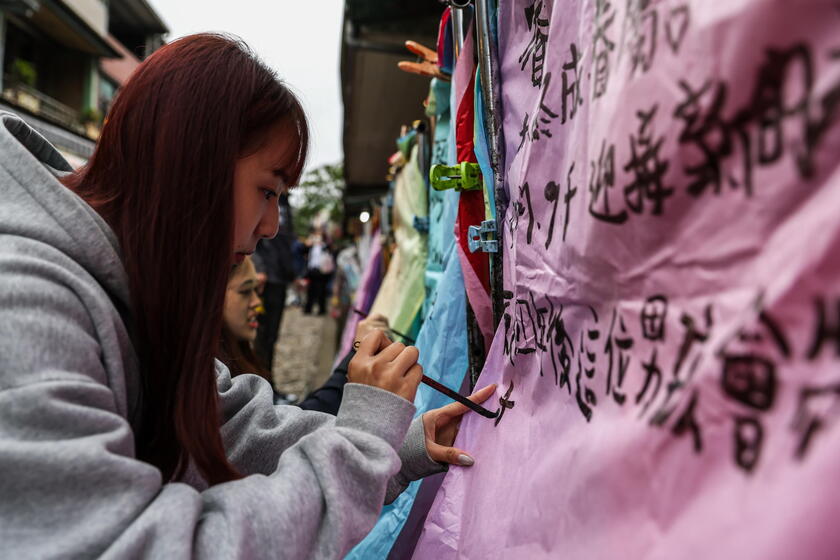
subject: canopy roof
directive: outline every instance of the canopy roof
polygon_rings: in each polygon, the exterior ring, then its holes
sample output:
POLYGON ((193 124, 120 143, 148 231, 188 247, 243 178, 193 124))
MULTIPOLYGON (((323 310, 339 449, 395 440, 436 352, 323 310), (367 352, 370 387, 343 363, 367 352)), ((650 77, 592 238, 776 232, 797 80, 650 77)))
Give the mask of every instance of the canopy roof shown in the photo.
POLYGON ((405 40, 415 40, 434 49, 440 17, 445 5, 436 0, 347 0, 343 32, 341 63, 342 93, 344 108, 343 145, 344 150, 345 202, 349 208, 364 203, 371 197, 382 193, 387 189, 387 158, 396 151, 395 142, 402 124, 410 124, 423 116, 423 101, 428 93, 429 79, 400 71, 396 64, 401 60, 413 60, 414 56, 404 46, 405 40))

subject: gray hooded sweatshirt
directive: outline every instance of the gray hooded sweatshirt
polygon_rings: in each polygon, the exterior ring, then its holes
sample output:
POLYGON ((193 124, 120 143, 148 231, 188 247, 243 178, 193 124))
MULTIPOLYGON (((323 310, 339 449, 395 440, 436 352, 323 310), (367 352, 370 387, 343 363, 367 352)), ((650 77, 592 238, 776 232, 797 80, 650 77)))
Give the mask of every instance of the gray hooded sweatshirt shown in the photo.
POLYGON ((421 423, 412 421, 414 405, 394 394, 368 386, 348 383, 337 417, 274 404, 269 384, 254 374, 232 378, 224 365, 216 363, 223 438, 230 461, 247 477, 209 488, 193 467, 181 482, 164 483, 157 467, 136 459, 132 418, 136 418, 140 383, 138 365, 121 311, 129 309, 128 285, 115 236, 100 216, 56 179, 56 172, 70 170, 65 161, 45 140, 14 115, 0 113, 0 556, 14 558, 142 558, 339 558, 371 530, 385 498, 392 499, 412 480, 444 469, 426 454, 421 423))

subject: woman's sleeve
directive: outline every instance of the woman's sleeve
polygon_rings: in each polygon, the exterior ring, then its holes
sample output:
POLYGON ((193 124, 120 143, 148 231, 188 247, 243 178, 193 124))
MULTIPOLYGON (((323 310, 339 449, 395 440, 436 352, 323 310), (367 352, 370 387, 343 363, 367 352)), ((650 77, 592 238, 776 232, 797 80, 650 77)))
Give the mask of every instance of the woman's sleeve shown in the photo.
MULTIPOLYGON (((389 392, 373 387, 350 383, 346 384, 341 406, 337 403, 337 411, 342 417, 318 411, 304 410, 296 406, 273 404, 273 390, 265 379, 257 375, 247 374, 231 377, 228 369, 222 362, 216 361, 216 372, 222 421, 221 432, 229 460, 244 474, 270 474, 283 454, 303 437, 323 429, 343 425, 350 417, 354 422, 362 420, 366 424, 381 411, 398 414, 407 409, 413 411, 413 404, 389 392)), ((407 424, 396 441, 398 447, 402 444, 406 430, 407 424)))
POLYGON ((101 317, 92 316, 78 288, 50 263, 13 263, 0 261, 0 473, 0 541, 5 555, 17 558, 77 557, 226 558, 339 558, 373 527, 382 504, 387 481, 401 466, 396 451, 402 442, 414 409, 410 403, 386 392, 363 386, 347 387, 344 405, 335 419, 301 411, 302 418, 277 416, 275 406, 263 407, 245 396, 252 393, 245 385, 222 387, 226 437, 236 436, 236 427, 245 421, 251 444, 276 443, 283 451, 270 473, 252 475, 199 492, 184 483, 164 483, 157 468, 134 458, 135 440, 112 382, 113 369, 104 367, 101 317), (261 440, 260 430, 273 433, 261 440))
MULTIPOLYGON (((287 405, 273 406, 273 391, 266 380, 256 375, 241 375, 231 378, 225 365, 217 361, 217 377, 225 422, 222 431, 229 459, 242 472, 249 474, 259 473, 266 474, 270 473, 285 450, 292 446, 299 438, 323 427, 332 425, 336 418, 332 415, 287 405)), ((433 460, 428 454, 422 417, 418 416, 411 424, 398 451, 401 469, 388 480, 385 504, 391 503, 412 481, 447 470, 447 465, 433 460)), ((344 397, 336 405, 340 419, 347 408, 356 409, 356 402, 364 402, 361 409, 379 411, 383 403, 377 399, 394 396, 384 391, 347 382, 344 397)), ((355 353, 351 352, 339 367, 346 371, 347 364, 355 353)), ((408 402, 398 398, 403 404, 408 402)))

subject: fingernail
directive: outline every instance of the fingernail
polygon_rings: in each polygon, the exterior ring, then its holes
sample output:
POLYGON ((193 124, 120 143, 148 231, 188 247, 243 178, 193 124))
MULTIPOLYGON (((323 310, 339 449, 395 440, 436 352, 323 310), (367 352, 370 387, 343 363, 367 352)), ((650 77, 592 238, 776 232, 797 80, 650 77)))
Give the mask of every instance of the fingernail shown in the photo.
POLYGON ((469 456, 464 454, 460 454, 458 457, 458 461, 460 465, 465 466, 472 466, 475 462, 473 458, 469 456))

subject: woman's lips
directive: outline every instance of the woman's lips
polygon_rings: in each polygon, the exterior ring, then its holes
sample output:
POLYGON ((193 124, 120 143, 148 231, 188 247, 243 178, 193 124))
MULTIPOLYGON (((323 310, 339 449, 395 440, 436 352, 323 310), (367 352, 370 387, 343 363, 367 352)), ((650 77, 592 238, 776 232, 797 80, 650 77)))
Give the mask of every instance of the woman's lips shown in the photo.
POLYGON ((258 328, 259 323, 258 322, 256 315, 251 315, 247 317, 248 324, 249 327, 254 329, 258 328))

